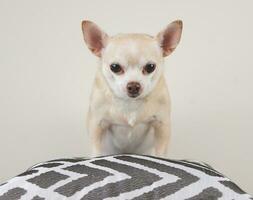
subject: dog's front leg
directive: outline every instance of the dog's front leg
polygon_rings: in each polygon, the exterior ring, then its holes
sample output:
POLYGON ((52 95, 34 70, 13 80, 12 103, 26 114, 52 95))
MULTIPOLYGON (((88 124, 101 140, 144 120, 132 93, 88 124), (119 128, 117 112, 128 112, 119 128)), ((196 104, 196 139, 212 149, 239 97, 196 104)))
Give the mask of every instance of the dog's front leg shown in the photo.
POLYGON ((92 156, 98 156, 102 154, 102 143, 103 135, 105 132, 109 127, 109 123, 103 120, 100 121, 91 123, 89 127, 89 133, 91 134, 92 144, 92 156))
POLYGON ((168 146, 170 138, 170 124, 169 122, 165 122, 157 121, 156 123, 155 121, 153 128, 154 126, 155 134, 155 155, 158 156, 165 156, 167 154, 168 146))
POLYGON ((89 132, 91 133, 92 147, 92 155, 93 157, 98 156, 101 154, 101 145, 102 135, 104 131, 99 125, 100 124, 98 124, 91 126, 89 132))

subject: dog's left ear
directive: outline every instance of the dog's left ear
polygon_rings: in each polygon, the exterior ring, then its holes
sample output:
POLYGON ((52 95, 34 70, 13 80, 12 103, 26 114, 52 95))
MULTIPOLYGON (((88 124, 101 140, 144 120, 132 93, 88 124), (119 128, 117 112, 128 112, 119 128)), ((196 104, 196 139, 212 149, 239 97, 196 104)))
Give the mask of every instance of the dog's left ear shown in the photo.
POLYGON ((103 49, 106 45, 107 41, 109 37, 106 33, 101 30, 96 24, 90 21, 84 20, 86 21, 82 21, 82 28, 84 39, 88 47, 96 56, 101 57, 101 53, 103 49))
POLYGON ((163 55, 164 57, 167 56, 173 52, 177 46, 180 40, 183 26, 183 24, 181 20, 176 20, 168 25, 163 31, 159 32, 157 36, 156 37, 159 43, 159 44, 163 51, 163 55))

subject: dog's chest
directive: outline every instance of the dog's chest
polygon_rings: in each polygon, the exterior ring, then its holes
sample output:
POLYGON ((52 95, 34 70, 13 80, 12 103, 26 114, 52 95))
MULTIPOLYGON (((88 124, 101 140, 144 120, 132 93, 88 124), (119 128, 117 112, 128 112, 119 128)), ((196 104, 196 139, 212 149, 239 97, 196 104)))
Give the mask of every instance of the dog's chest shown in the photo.
POLYGON ((145 119, 141 119, 143 112, 143 106, 142 102, 138 103, 138 102, 134 103, 122 104, 120 103, 113 106, 110 111, 111 117, 107 119, 107 125, 109 125, 107 130, 103 136, 102 145, 102 152, 107 154, 124 153, 131 153, 150 154, 151 149, 154 143, 154 131, 151 125, 152 116, 148 117, 147 114, 145 119))
POLYGON ((129 117, 126 117, 126 120, 128 124, 132 127, 133 127, 135 123, 137 118, 137 114, 135 113, 131 113, 127 116, 129 117))
MULTIPOLYGON (((154 142, 154 131, 152 127, 151 127, 149 123, 140 123, 138 124, 133 125, 135 126, 120 124, 111 124, 110 128, 108 129, 104 135, 103 144, 103 152, 110 154, 121 153, 148 153, 150 152, 154 142)), ((132 120, 134 121, 134 117, 132 120)))

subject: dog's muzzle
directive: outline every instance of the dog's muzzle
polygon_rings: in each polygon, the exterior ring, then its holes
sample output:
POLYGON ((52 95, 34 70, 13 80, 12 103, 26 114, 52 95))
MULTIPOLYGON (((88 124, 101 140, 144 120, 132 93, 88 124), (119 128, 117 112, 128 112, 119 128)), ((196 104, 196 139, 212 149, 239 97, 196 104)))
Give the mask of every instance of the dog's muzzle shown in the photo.
POLYGON ((135 98, 140 95, 141 87, 140 83, 136 82, 129 82, 127 85, 127 92, 129 97, 135 98))

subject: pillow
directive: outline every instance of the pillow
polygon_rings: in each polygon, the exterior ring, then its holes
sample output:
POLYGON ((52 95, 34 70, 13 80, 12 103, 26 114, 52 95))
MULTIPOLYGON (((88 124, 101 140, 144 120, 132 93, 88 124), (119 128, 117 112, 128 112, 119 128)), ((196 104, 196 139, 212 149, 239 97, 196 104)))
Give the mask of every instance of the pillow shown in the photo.
POLYGON ((126 154, 121 155, 113 155, 88 159, 82 158, 64 159, 52 160, 35 165, 23 173, 11 179, 0 186, 0 200, 14 200, 19 199, 30 200, 39 200, 50 199, 54 200, 69 199, 95 200, 106 199, 135 199, 133 200, 148 199, 152 200, 161 199, 165 199, 182 200, 180 199, 194 200, 237 199, 244 200, 253 199, 234 183, 219 172, 209 166, 200 163, 183 160, 172 160, 149 156, 126 154))

